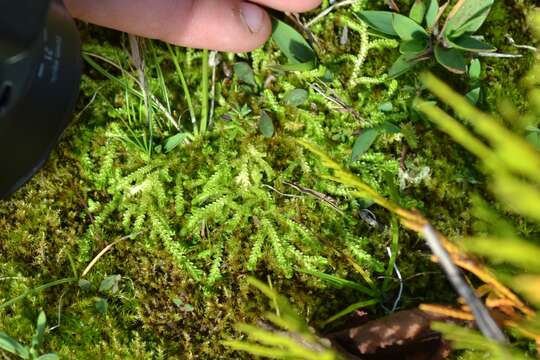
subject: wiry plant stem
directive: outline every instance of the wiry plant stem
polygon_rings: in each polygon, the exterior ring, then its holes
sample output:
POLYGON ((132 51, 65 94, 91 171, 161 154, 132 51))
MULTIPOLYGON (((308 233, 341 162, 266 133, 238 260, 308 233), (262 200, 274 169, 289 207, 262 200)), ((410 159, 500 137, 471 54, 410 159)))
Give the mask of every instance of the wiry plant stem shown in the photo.
POLYGON ((148 130, 148 156, 151 156, 152 152, 153 144, 153 134, 152 113, 152 109, 150 105, 149 96, 149 91, 148 84, 145 73, 145 68, 144 61, 142 57, 141 52, 139 39, 136 35, 128 34, 131 52, 131 58, 134 65, 137 71, 139 82, 141 85, 141 91, 143 95, 143 99, 146 112, 146 119, 148 130))
POLYGON ((206 132, 208 126, 209 100, 209 51, 205 49, 203 50, 202 67, 202 104, 200 126, 200 133, 203 134, 206 132))
POLYGON ((475 317, 475 320, 480 331, 488 338, 501 343, 508 343, 504 334, 490 314, 484 304, 479 300, 474 291, 465 281, 461 273, 439 240, 439 236, 435 230, 431 225, 428 224, 423 227, 423 234, 429 247, 438 260, 438 262, 456 291, 465 301, 470 308, 475 317))

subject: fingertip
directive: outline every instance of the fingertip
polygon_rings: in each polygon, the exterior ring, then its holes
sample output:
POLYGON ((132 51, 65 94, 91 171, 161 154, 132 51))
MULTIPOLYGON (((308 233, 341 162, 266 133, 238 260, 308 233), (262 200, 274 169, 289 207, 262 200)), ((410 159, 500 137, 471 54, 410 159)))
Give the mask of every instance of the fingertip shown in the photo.
POLYGON ((247 2, 242 2, 239 6, 240 12, 240 16, 249 30, 253 33, 257 33, 261 30, 264 25, 264 21, 265 11, 260 7, 251 3, 247 2))
POLYGON ((280 0, 250 0, 256 3, 282 11, 295 12, 304 12, 312 10, 316 8, 321 4, 322 0, 292 0, 288 1, 280 0))
POLYGON ((322 1, 320 0, 304 0, 294 5, 290 5, 294 7, 293 10, 295 12, 304 12, 312 10, 320 6, 322 1))
POLYGON ((261 7, 249 2, 242 2, 239 7, 240 11, 240 17, 243 23, 243 25, 248 31, 243 38, 238 39, 233 43, 231 44, 232 48, 231 51, 238 52, 247 52, 259 48, 267 41, 271 34, 272 30, 271 20, 269 14, 261 7))
POLYGON ((142 36, 158 39, 181 46, 210 49, 229 52, 245 52, 253 50, 263 45, 271 35, 272 28, 270 16, 263 7, 246 0, 155 0, 155 6, 152 11, 148 11, 148 0, 65 0, 69 10, 83 19, 92 22, 142 36), (130 6, 125 5, 130 2, 130 6))

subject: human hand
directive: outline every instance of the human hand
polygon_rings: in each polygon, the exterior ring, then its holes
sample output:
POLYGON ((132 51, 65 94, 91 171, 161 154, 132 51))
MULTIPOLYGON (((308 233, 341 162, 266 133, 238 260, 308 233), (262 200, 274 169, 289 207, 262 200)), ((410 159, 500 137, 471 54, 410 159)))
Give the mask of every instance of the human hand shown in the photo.
POLYGON ((206 48, 224 51, 240 52, 252 50, 262 45, 271 34, 271 22, 268 14, 261 6, 268 7, 283 11, 300 12, 312 9, 319 5, 322 0, 253 0, 249 1, 235 0, 64 0, 66 6, 73 16, 85 21, 146 37, 157 39, 183 46, 198 48, 206 48))

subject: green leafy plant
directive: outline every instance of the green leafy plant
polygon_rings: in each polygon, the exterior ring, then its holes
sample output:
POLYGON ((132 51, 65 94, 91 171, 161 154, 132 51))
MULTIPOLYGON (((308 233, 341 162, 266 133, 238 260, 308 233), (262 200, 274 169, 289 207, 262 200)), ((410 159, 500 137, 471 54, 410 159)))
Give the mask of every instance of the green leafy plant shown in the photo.
POLYGON ((410 70, 419 63, 430 59, 434 57, 437 62, 449 71, 458 74, 464 74, 467 70, 467 58, 481 52, 491 52, 497 49, 482 41, 475 35, 486 19, 495 0, 459 0, 452 9, 443 23, 441 19, 448 3, 439 7, 439 0, 415 0, 408 17, 397 13, 382 11, 360 11, 359 16, 368 26, 382 35, 401 39, 400 49, 401 55, 389 70, 389 77, 398 77, 410 70))
POLYGON ((42 345, 46 329, 46 315, 42 310, 37 319, 35 332, 32 337, 31 345, 27 346, 20 343, 4 332, 0 332, 0 349, 17 356, 22 359, 43 360, 54 360, 59 358, 55 353, 50 353, 39 355, 38 350, 41 345, 42 345))
POLYGON ((288 59, 288 63, 284 65, 277 65, 273 67, 276 69, 286 71, 306 71, 311 70, 316 67, 317 60, 315 52, 301 34, 297 32, 294 28, 282 21, 274 18, 273 21, 273 29, 272 38, 279 48, 288 59))
POLYGON ((399 133, 401 131, 399 127, 389 122, 385 122, 379 126, 367 129, 364 130, 357 138, 353 147, 351 160, 354 161, 358 160, 373 144, 376 140, 379 135, 384 133, 393 134, 399 133))
POLYGON ((528 126, 526 130, 526 139, 538 149, 540 150, 540 130, 538 127, 532 126, 528 126))
POLYGON ((468 69, 469 80, 469 84, 472 89, 465 95, 473 104, 477 104, 481 99, 482 95, 482 91, 480 77, 481 72, 482 68, 480 61, 477 59, 473 59, 468 69))

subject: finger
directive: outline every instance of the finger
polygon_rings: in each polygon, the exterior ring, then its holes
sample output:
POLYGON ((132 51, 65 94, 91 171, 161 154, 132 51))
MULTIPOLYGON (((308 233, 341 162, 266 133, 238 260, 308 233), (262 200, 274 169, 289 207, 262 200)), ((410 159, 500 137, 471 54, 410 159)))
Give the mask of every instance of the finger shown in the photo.
POLYGON ((267 0, 251 0, 252 2, 257 3, 263 6, 272 8, 283 11, 294 12, 302 12, 311 10, 315 8, 321 4, 321 0, 267 0))
POLYGON ((138 35, 162 40, 184 46, 238 52, 251 50, 260 46, 264 43, 271 33, 271 22, 269 16, 261 7, 251 3, 238 0, 85 0, 64 0, 68 10, 76 17, 93 23, 138 35))

